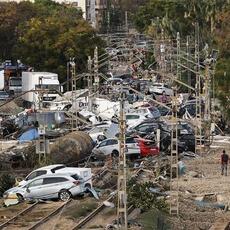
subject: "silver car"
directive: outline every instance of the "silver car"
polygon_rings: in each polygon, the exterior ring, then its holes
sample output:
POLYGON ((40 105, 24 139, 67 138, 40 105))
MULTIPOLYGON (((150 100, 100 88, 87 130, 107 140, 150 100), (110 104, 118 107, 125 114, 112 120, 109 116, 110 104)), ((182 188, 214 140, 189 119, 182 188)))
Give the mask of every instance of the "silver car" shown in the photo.
POLYGON ((24 185, 20 187, 14 187, 6 191, 3 195, 4 199, 12 195, 16 195, 20 201, 27 199, 50 199, 57 198, 63 201, 66 201, 72 197, 84 193, 85 189, 82 182, 82 178, 75 174, 59 174, 55 175, 43 175, 35 178, 31 180, 24 185))

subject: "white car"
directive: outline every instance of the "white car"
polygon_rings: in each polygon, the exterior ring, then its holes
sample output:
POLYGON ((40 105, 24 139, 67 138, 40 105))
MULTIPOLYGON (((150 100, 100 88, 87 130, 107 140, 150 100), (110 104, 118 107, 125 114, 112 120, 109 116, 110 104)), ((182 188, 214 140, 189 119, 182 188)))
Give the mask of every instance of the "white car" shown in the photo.
POLYGON ((25 177, 25 179, 19 182, 18 186, 23 186, 35 178, 36 178, 43 175, 65 174, 71 174, 69 173, 76 174, 82 178, 83 180, 83 184, 85 188, 92 188, 92 176, 91 169, 89 168, 85 168, 67 167, 62 164, 58 164, 54 165, 51 165, 39 168, 33 171, 25 177))
POLYGON ((132 127, 134 125, 138 122, 145 120, 147 117, 145 115, 136 113, 127 113, 125 114, 126 122, 126 123, 128 127, 132 127))
POLYGON ((58 198, 63 201, 66 201, 70 198, 79 194, 83 194, 85 192, 84 185, 82 182, 82 178, 75 174, 51 174, 47 175, 43 175, 26 182, 23 186, 14 187, 6 191, 2 196, 6 199, 12 195, 16 195, 19 201, 26 199, 49 199, 58 198))
POLYGON ((157 119, 161 117, 161 115, 159 111, 156 107, 152 107, 148 106, 150 107, 141 107, 133 108, 128 110, 129 113, 133 113, 141 115, 145 117, 146 119, 149 118, 157 119))
MULTIPOLYGON (((99 154, 110 155, 110 154, 119 155, 119 143, 118 139, 112 138, 114 139, 107 139, 103 141, 99 144, 93 149, 93 153, 99 154)), ((131 138, 126 138, 126 155, 135 155, 139 156, 140 154, 140 149, 137 142, 133 138, 129 137, 131 138)))
POLYGON ((155 83, 151 86, 149 86, 149 92, 151 93, 155 93, 153 94, 159 95, 163 94, 164 91, 166 95, 169 96, 173 96, 173 91, 167 84, 163 83, 155 83))

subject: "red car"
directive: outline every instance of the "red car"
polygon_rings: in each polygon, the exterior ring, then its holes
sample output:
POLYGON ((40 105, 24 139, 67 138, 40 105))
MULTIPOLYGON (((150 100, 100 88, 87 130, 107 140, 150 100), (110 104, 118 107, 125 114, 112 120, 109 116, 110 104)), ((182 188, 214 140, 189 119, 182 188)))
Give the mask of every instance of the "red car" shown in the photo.
POLYGON ((141 157, 144 157, 158 155, 160 152, 158 146, 157 147, 155 141, 145 139, 141 138, 139 138, 135 140, 137 141, 140 148, 140 153, 141 157))

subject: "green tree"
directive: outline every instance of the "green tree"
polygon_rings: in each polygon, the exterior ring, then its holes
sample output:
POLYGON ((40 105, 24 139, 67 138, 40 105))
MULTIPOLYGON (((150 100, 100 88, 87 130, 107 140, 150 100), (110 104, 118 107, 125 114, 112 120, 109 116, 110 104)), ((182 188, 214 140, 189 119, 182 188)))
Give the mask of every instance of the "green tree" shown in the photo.
POLYGON ((229 66, 230 60, 230 39, 226 39, 230 37, 230 29, 229 25, 230 17, 230 7, 229 7, 218 13, 216 17, 217 17, 217 25, 214 32, 215 46, 219 49, 219 53, 220 53, 218 62, 216 68, 215 81, 216 89, 216 93, 224 109, 223 113, 224 113, 226 117, 230 120, 230 64, 229 66))
POLYGON ((10 56, 7 55, 11 54, 12 49, 14 44, 15 44, 16 39, 15 34, 15 29, 17 25, 17 17, 18 19, 16 12, 16 3, 12 3, 0 3, 0 56, 2 60, 10 56))
POLYGON ((175 36, 176 32, 180 32, 182 36, 193 34, 195 26, 195 23, 199 23, 201 34, 204 39, 207 39, 212 31, 214 30, 215 25, 215 21, 217 12, 222 10, 228 3, 224 0, 193 0, 189 1, 185 0, 176 1, 172 0, 151 0, 146 4, 139 8, 138 12, 134 18, 135 24, 138 30, 142 32, 149 30, 149 26, 150 27, 158 21, 158 25, 162 27, 167 34, 175 36))
POLYGON ((19 58, 28 64, 35 67, 35 69, 40 70, 53 71, 58 73, 61 80, 65 80, 66 64, 70 57, 75 57, 78 72, 83 71, 86 65, 87 56, 93 54, 93 51, 96 45, 100 47, 101 43, 100 39, 96 35, 94 31, 85 20, 78 18, 74 18, 73 15, 69 16, 68 14, 61 14, 64 12, 57 12, 57 13, 44 19, 38 18, 33 18, 25 25, 21 25, 18 29, 20 37, 17 44, 15 47, 15 52, 14 56, 19 58))

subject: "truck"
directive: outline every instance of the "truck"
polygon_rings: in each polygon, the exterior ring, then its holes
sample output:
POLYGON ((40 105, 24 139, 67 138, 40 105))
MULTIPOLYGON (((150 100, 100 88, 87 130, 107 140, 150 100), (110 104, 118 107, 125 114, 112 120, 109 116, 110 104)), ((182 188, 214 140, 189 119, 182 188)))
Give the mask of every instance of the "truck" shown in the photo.
POLYGON ((22 78, 20 77, 10 77, 9 80, 8 90, 11 94, 15 95, 21 93, 22 89, 22 78))
POLYGON ((7 60, 0 64, 0 91, 4 91, 11 95, 15 95, 21 93, 22 87, 22 80, 21 75, 22 71, 26 71, 28 67, 21 63, 20 60, 17 60, 17 62, 13 64, 11 60, 7 60))
POLYGON ((23 104, 27 107, 29 107, 33 105, 37 109, 41 101, 44 107, 45 106, 55 99, 58 95, 58 92, 61 91, 60 83, 58 79, 58 75, 56 73, 44 72, 30 72, 26 71, 28 72, 22 72, 22 92, 24 93, 22 97, 25 103, 23 104), (31 90, 35 90, 35 91, 31 91, 31 90), (32 92, 27 92, 30 91, 32 92), (43 92, 46 91, 48 92, 43 92))

